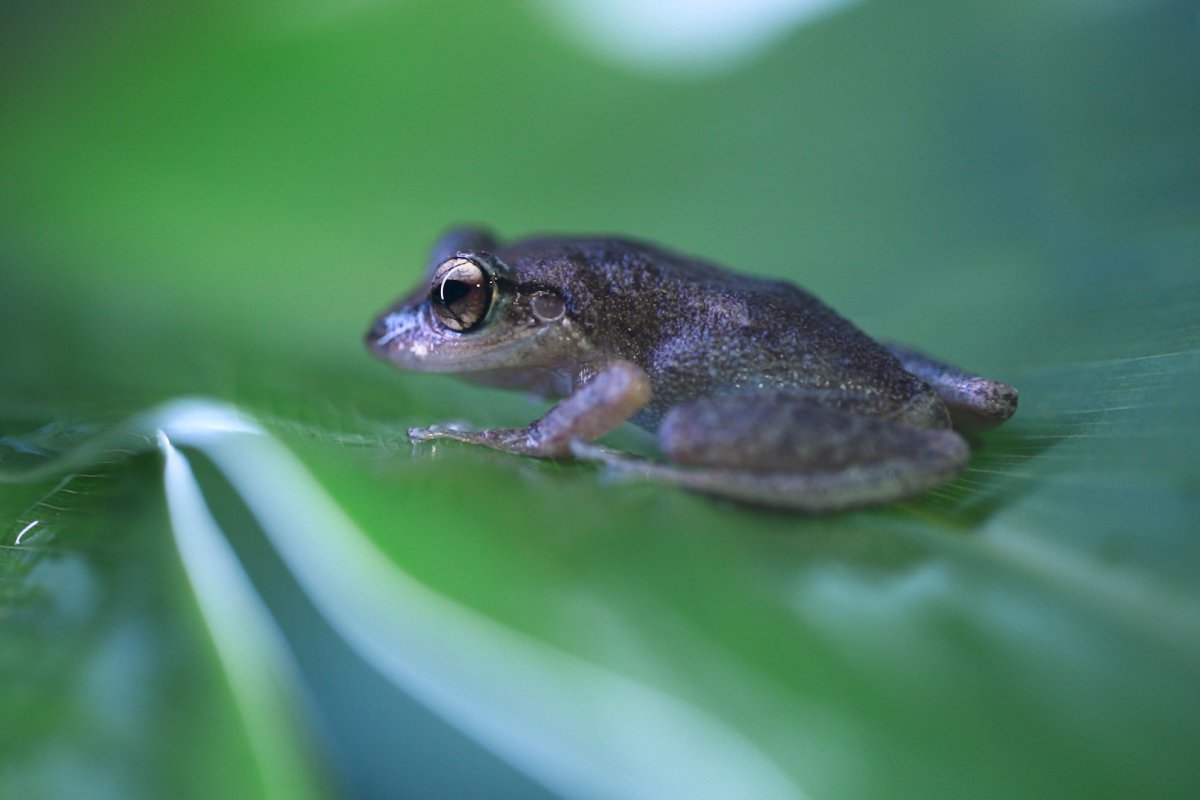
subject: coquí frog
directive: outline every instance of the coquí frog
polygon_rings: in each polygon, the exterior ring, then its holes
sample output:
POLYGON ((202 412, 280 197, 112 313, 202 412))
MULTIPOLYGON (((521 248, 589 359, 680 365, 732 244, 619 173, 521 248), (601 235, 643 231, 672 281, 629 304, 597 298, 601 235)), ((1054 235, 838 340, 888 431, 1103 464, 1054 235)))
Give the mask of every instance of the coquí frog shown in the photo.
POLYGON ((1010 385, 975 375, 910 350, 878 343, 815 297, 790 283, 750 277, 649 244, 618 238, 532 238, 503 244, 483 229, 452 230, 434 246, 426 279, 377 318, 365 339, 375 354, 407 370, 454 373, 479 384, 524 390, 561 401, 527 427, 470 431, 446 425, 408 431, 412 440, 450 439, 540 458, 576 457, 600 461, 618 470, 745 503, 810 512, 827 512, 889 501, 920 493, 954 478, 967 464, 970 447, 957 431, 998 425, 1015 413, 1018 392, 1010 385), (666 463, 623 454, 594 444, 596 439, 627 420, 654 433, 666 463))

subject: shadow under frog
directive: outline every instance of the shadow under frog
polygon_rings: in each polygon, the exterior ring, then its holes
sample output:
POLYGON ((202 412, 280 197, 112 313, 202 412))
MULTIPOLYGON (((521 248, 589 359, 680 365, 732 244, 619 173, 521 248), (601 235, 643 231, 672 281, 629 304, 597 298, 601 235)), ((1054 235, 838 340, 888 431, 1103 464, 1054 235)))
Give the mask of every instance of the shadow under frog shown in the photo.
POLYGON ((648 244, 613 238, 534 238, 503 244, 481 229, 452 230, 434 246, 426 281, 379 316, 365 338, 372 352, 406 370, 454 373, 481 384, 529 391, 561 401, 528 427, 472 431, 443 426, 409 430, 411 440, 452 439, 539 458, 574 457, 602 462, 614 469, 741 502, 809 512, 827 512, 890 501, 920 493, 952 479, 965 467, 971 452, 960 432, 1000 424, 1015 412, 1018 394, 1011 386, 966 372, 907 349, 881 345, 808 293, 789 283, 748 277, 648 244), (627 420, 655 433, 667 463, 649 461, 594 445, 594 440, 627 420))

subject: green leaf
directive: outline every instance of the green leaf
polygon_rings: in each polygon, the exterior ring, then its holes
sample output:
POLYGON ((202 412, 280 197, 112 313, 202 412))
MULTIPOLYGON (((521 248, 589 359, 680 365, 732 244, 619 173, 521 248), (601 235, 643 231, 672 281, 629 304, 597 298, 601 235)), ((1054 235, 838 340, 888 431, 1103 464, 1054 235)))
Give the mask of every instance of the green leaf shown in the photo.
POLYGON ((935 1, 915 11, 864 3, 793 32, 746 64, 696 77, 636 74, 583 53, 526 5, 371 4, 325 18, 318 1, 294 10, 266 4, 203 4, 90 16, 6 9, 0 32, 0 476, 0 796, 867 797, 1193 797, 1200 793, 1200 572, 1200 227, 1200 109, 1194 13, 1187 3, 1015 4, 990 10, 935 1), (586 464, 534 462, 461 446, 409 447, 406 427, 461 418, 479 425, 522 424, 541 410, 522 398, 437 377, 395 374, 366 357, 359 340, 372 314, 418 279, 426 247, 447 224, 478 219, 506 236, 538 231, 621 231, 809 287, 877 336, 909 343, 1019 387, 1022 407, 1011 423, 979 437, 970 469, 957 481, 912 502, 825 518, 767 514, 655 485, 616 481, 586 464))

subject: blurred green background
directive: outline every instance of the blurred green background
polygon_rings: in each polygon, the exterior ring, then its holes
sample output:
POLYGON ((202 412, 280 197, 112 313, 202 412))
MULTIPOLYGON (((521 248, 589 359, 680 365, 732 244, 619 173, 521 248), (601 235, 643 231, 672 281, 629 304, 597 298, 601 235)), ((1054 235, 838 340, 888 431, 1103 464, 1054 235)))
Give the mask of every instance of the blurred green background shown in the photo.
POLYGON ((365 1, 6 3, 0 14, 0 521, 0 797, 1200 797, 1200 206, 1200 13, 1194 1, 852 2, 808 18, 770 2, 755 29, 756 3, 658 3, 365 1), (440 420, 521 425, 540 410, 523 398, 390 371, 367 357, 360 338, 373 313, 414 284, 436 234, 462 221, 487 223, 503 235, 612 232, 637 236, 755 273, 800 281, 875 335, 911 343, 1021 389, 1019 415, 981 438, 971 468, 956 482, 916 501, 824 519, 762 514, 660 487, 610 482, 589 466, 535 463, 463 447, 409 448, 403 429, 440 420), (206 439, 159 405, 189 395, 233 404, 268 432, 206 439), (705 36, 686 37, 710 6, 738 10, 705 36), (180 513, 189 486, 208 513, 180 513), (183 444, 153 446, 155 428, 183 444))

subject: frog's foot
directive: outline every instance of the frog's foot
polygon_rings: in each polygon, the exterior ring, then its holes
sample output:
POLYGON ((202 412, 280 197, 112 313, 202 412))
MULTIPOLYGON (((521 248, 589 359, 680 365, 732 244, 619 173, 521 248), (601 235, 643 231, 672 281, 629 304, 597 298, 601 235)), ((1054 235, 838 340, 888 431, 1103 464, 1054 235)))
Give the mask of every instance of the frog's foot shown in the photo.
POLYGON ((504 428, 475 431, 444 425, 409 429, 409 439, 415 443, 438 439, 446 439, 484 446, 516 454, 544 458, 560 458, 571 456, 571 443, 575 440, 590 441, 608 432, 628 419, 650 399, 650 380, 641 368, 631 362, 617 361, 609 365, 584 386, 525 428, 504 428))
POLYGON ((966 464, 970 452, 963 438, 951 430, 910 428, 881 418, 855 414, 814 402, 810 397, 784 391, 706 398, 671 410, 659 430, 660 448, 675 463, 663 464, 621 455, 590 444, 576 443, 572 451, 579 457, 602 462, 617 474, 643 477, 750 504, 815 513, 829 512, 896 500, 923 492, 953 478, 966 464))
POLYGON ((424 428, 412 427, 407 429, 407 434, 412 444, 419 444, 429 440, 441 438, 452 438, 456 433, 470 430, 469 425, 458 420, 444 423, 436 424, 424 428))
POLYGON ((492 429, 480 431, 471 430, 454 423, 432 425, 426 428, 410 428, 407 433, 411 443, 415 445, 438 440, 449 440, 486 446, 512 452, 526 453, 528 433, 527 429, 492 429))
POLYGON ((953 428, 961 430, 973 430, 995 426, 1007 420, 1015 413, 1018 402, 1018 391, 1009 384, 989 379, 933 359, 919 352, 891 344, 889 349, 907 371, 930 385, 950 412, 953 428))

